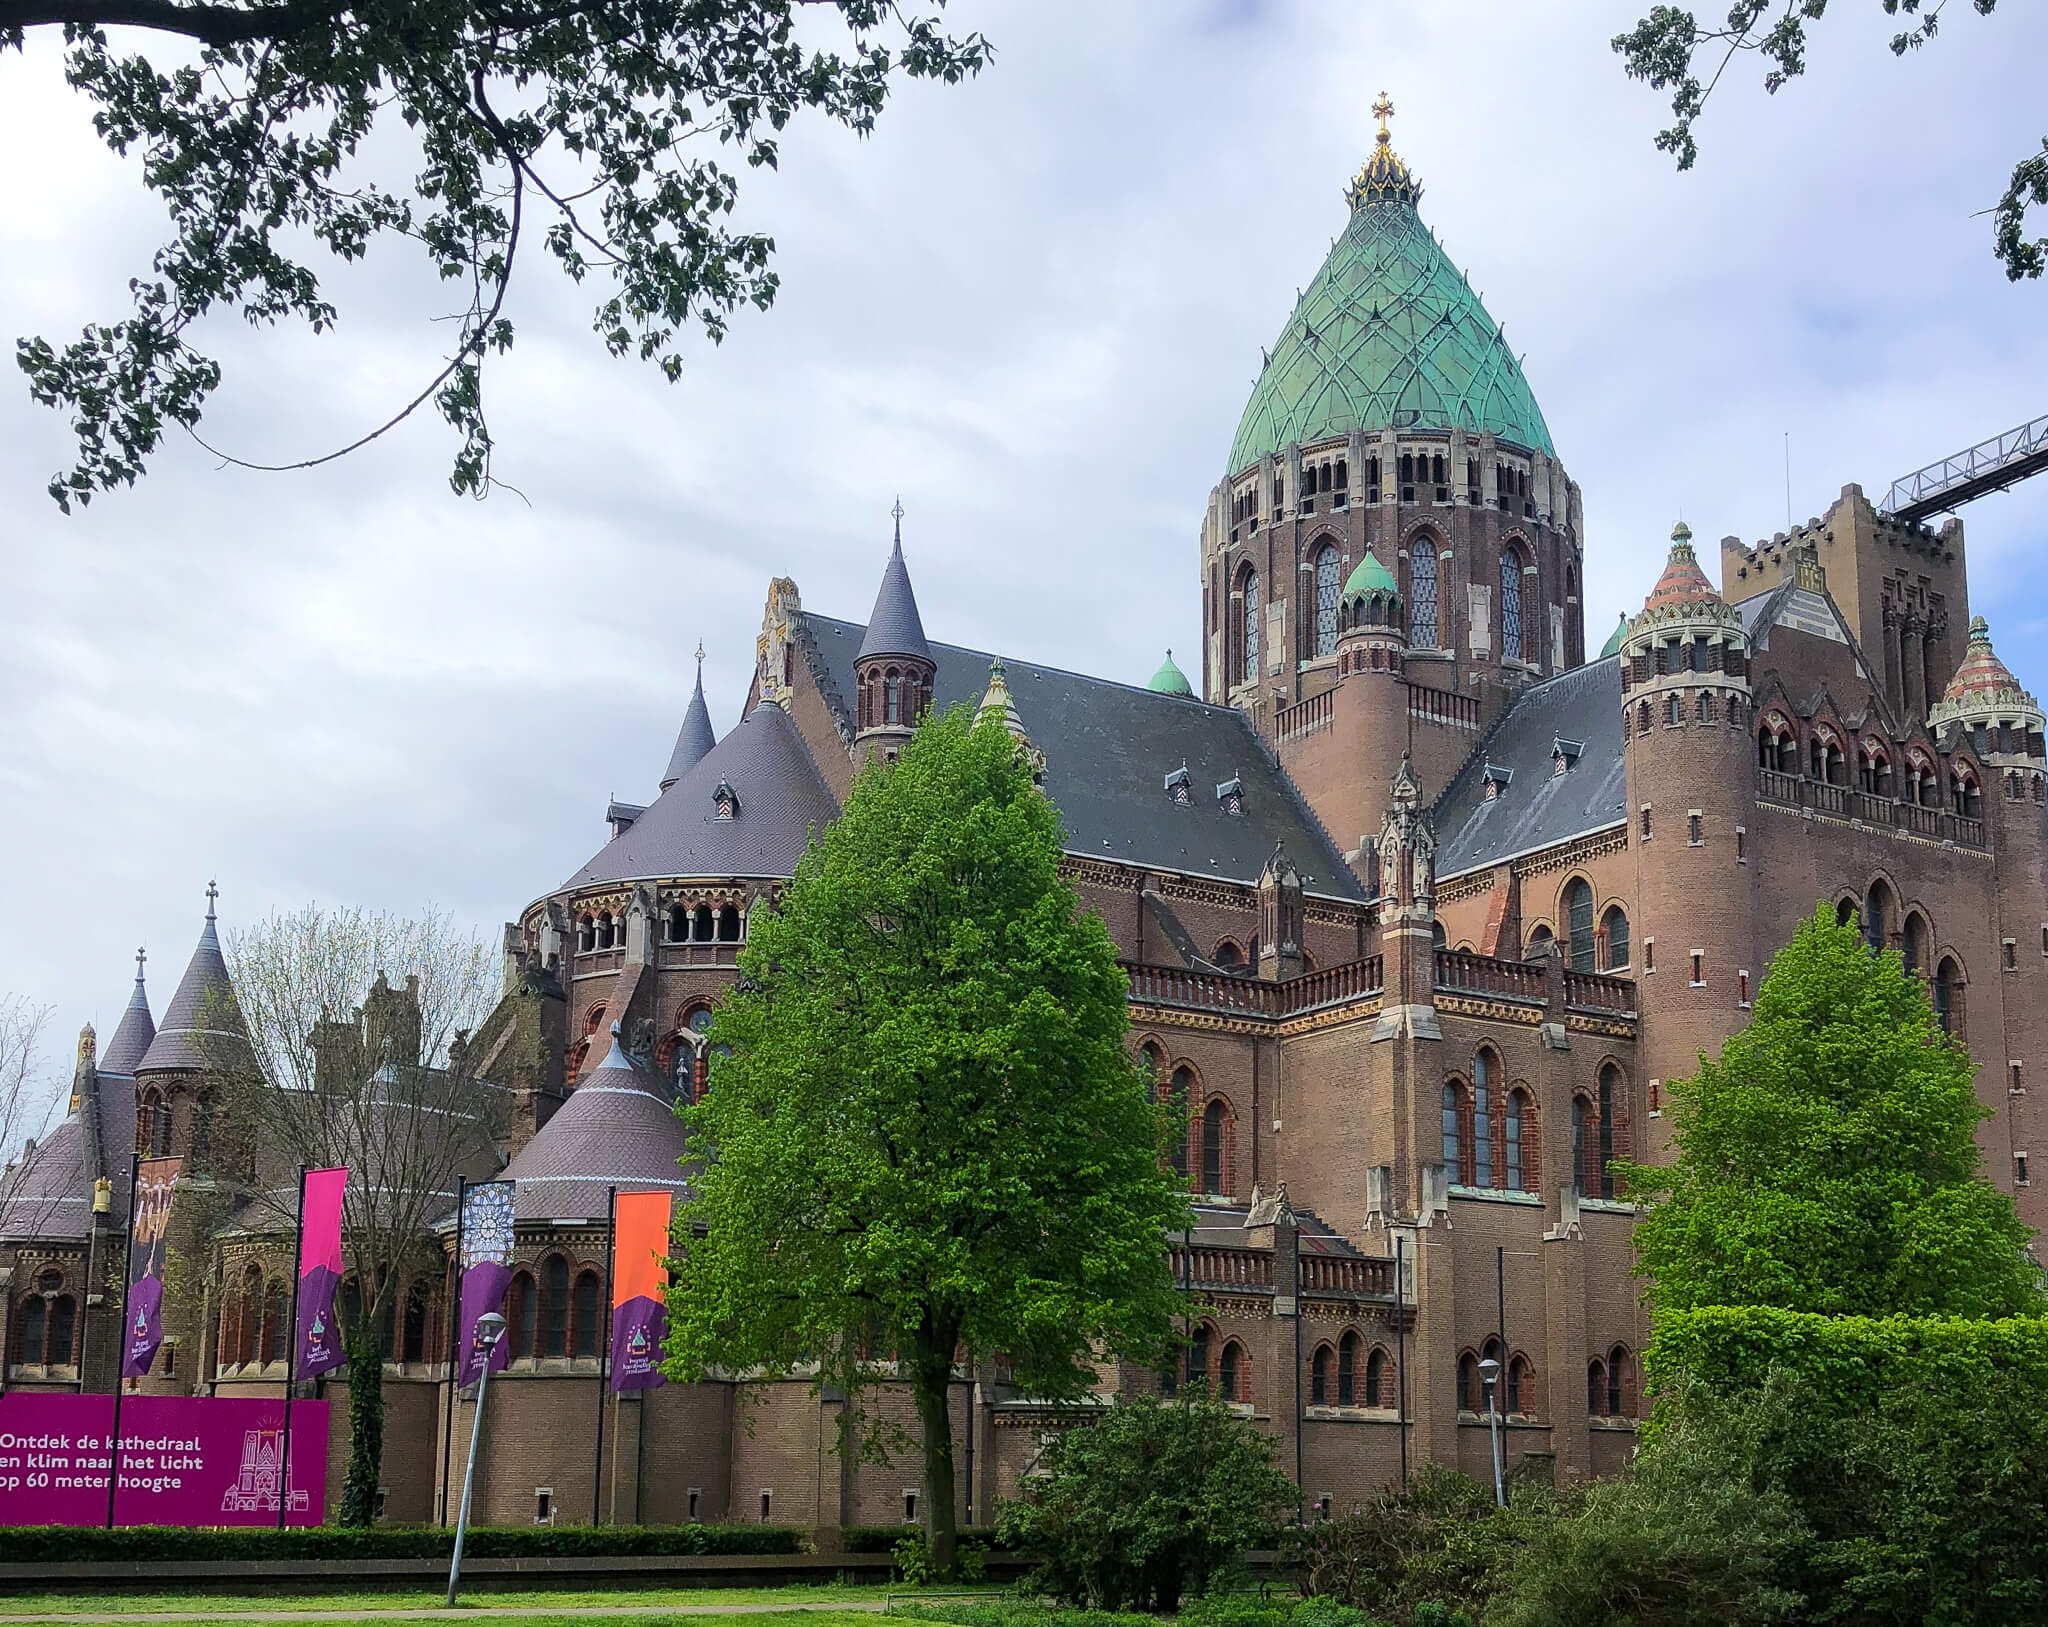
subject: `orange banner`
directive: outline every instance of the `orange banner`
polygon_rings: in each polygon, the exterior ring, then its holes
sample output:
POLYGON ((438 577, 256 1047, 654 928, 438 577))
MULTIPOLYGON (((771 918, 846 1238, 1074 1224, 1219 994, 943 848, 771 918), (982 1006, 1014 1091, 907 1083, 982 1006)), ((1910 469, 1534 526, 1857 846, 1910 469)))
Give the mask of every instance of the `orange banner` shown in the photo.
POLYGON ((660 1300, 668 1279, 664 1262, 669 1248, 669 1230, 673 1197, 668 1191, 618 1193, 616 1199, 613 1275, 613 1308, 620 1307, 635 1299, 660 1300))

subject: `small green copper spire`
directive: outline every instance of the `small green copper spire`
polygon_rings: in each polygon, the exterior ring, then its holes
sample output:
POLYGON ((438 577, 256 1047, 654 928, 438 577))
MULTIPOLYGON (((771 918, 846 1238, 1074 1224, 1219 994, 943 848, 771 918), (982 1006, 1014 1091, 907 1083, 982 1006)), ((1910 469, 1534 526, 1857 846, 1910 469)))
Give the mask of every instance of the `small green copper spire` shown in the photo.
POLYGON ((1599 658, 1603 659, 1619 654, 1626 635, 1628 624, 1628 616, 1624 613, 1619 616, 1617 625, 1599 652, 1599 658))
POLYGON ((1147 684, 1148 689, 1155 692, 1189 698, 1193 698, 1193 690, 1188 679, 1174 661, 1169 647, 1163 662, 1147 684))
POLYGON ((1375 554, 1368 550, 1351 573, 1344 586, 1343 595, 1346 599, 1358 596, 1369 596, 1376 592, 1392 594, 1398 592, 1396 580, 1386 566, 1380 562, 1375 554))

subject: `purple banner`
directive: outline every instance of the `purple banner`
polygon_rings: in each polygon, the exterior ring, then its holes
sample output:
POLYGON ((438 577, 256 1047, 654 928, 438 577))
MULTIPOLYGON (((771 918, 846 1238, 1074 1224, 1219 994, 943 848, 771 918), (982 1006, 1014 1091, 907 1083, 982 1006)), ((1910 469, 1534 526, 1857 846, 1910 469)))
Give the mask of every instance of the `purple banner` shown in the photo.
MULTIPOLYGON (((483 1354, 476 1346, 474 1337, 477 1320, 487 1311, 501 1311, 513 1275, 509 1267, 493 1262, 479 1262, 470 1266, 462 1278, 459 1319, 462 1360, 457 1383, 460 1388, 479 1382, 484 1370, 483 1354)), ((490 1352, 489 1367, 492 1372, 502 1371, 510 1360, 514 1341, 509 1330, 497 1342, 490 1352)))
POLYGON ((617 1306, 613 1312, 612 1341, 612 1388, 617 1391, 641 1390, 661 1386, 665 1381, 659 1365, 666 1333, 666 1307, 662 1300, 638 1297, 617 1306))
POLYGON ((295 1366, 289 1370, 295 1378, 313 1378, 344 1366, 345 1360, 335 1309, 342 1268, 342 1210, 347 1171, 344 1167, 302 1171, 295 1366))
MULTIPOLYGON (((276 1526, 279 1512, 279 1467, 284 1445, 283 1399, 133 1396, 125 1398, 120 1412, 119 1479, 114 1501, 114 1521, 121 1526, 276 1526)), ((14 1392, 0 1397, 0 1526, 47 1525, 104 1526, 115 1407, 113 1396, 14 1392)), ((297 1400, 292 1406, 290 1468, 284 1521, 291 1526, 319 1525, 324 1519, 329 1433, 329 1403, 297 1400)))
POLYGON ((138 1166, 133 1209, 130 1218, 125 1326, 122 1348, 121 1377, 136 1378, 148 1375, 163 1340, 162 1305, 167 1249, 167 1234, 175 1183, 182 1166, 182 1157, 143 1160, 138 1166))

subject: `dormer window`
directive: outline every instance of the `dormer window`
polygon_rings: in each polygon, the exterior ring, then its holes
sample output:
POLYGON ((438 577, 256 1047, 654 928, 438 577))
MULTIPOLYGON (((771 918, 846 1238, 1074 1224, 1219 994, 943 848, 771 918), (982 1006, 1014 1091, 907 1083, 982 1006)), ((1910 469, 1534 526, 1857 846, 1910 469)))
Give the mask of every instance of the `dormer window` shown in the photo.
POLYGON ((1189 773, 1184 765, 1165 777, 1164 788, 1170 800, 1177 806, 1191 806, 1193 801, 1189 773))
POLYGON ((1553 770, 1555 775, 1562 775, 1569 772, 1575 766, 1584 749, 1584 743, 1559 736, 1553 739, 1553 770))
POLYGON ((1513 769, 1489 763, 1483 766, 1484 792, 1484 801, 1495 801, 1505 793, 1513 778, 1513 769))
POLYGON ((713 793, 714 817, 720 820, 732 820, 740 814, 740 800, 737 793, 726 780, 722 778, 713 793))
POLYGON ((1222 812, 1227 815, 1241 815, 1243 811, 1243 787, 1239 778, 1234 776, 1216 787, 1216 800, 1222 812))

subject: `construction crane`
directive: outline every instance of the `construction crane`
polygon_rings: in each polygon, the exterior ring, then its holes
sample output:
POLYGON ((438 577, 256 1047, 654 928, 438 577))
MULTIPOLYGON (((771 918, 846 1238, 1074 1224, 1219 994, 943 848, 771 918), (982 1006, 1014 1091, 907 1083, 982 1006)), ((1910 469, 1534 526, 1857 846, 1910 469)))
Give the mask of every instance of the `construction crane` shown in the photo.
POLYGON ((1903 477, 1892 484, 1882 509, 1894 520, 1904 523, 1917 523, 1982 496, 2001 491, 2048 468, 2048 416, 2043 416, 1903 477))

